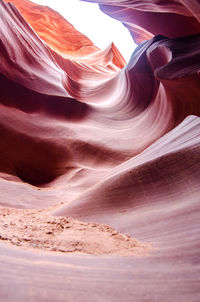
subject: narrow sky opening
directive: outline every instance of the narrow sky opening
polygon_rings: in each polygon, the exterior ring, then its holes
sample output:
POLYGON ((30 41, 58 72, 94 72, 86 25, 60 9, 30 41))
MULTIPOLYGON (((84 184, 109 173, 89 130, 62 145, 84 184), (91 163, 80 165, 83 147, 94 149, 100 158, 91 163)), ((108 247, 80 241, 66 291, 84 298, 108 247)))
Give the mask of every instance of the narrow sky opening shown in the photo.
POLYGON ((32 2, 39 4, 48 6, 57 11, 79 31, 87 36, 95 45, 101 49, 105 48, 113 41, 122 54, 125 60, 129 61, 131 55, 136 47, 136 45, 133 40, 128 30, 124 27, 122 23, 108 16, 99 10, 98 4, 79 1, 80 0, 32 0, 32 2))

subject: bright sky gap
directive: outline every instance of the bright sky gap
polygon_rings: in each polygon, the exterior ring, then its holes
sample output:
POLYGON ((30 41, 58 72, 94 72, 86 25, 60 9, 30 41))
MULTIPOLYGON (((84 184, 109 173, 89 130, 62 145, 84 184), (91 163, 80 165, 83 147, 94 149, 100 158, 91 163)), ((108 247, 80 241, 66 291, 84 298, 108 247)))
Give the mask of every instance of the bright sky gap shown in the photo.
POLYGON ((95 45, 101 49, 106 48, 112 41, 116 45, 127 62, 129 60, 136 46, 128 30, 124 27, 122 23, 108 16, 99 10, 98 4, 79 1, 80 0, 32 0, 32 2, 39 4, 48 6, 57 11, 79 31, 87 36, 95 45))

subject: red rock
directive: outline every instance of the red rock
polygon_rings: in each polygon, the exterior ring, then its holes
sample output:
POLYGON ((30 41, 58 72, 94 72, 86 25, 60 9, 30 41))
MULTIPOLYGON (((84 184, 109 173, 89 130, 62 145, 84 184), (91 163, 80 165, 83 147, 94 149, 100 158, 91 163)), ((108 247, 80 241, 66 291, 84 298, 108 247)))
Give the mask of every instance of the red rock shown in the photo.
MULTIPOLYGON (((49 47, 57 52, 61 55, 69 55, 75 57, 80 56, 84 56, 95 52, 99 50, 87 37, 78 31, 66 20, 58 13, 47 6, 42 6, 26 0, 4 0, 4 1, 13 3, 23 16, 25 20, 29 23, 34 30, 39 36, 49 47)), ((124 67, 125 63, 126 63, 124 59, 117 48, 113 45, 111 49, 113 58, 111 60, 114 64, 120 68, 124 67)))
POLYGON ((115 2, 108 0, 96 0, 98 1, 89 0, 89 2, 98 2, 102 11, 119 20, 129 29, 135 41, 139 43, 142 41, 150 38, 154 35, 163 35, 172 38, 199 33, 200 31, 200 27, 199 20, 200 22, 199 3, 195 0, 181 0, 159 1, 155 0, 147 1, 141 1, 133 0, 126 3, 123 1, 117 1, 117 5, 115 2))
POLYGON ((0 204, 0 252, 1 266, 0 301, 75 301, 79 302, 92 301, 165 301, 199 301, 199 238, 200 118, 199 97, 200 93, 199 68, 200 57, 199 10, 197 1, 117 1, 99 1, 102 10, 123 22, 130 30, 137 41, 143 41, 137 48, 126 66, 123 58, 113 43, 105 50, 98 50, 89 39, 74 29, 70 24, 54 11, 24 0, 12 1, 19 10, 12 4, 0 0, 0 204), (52 24, 48 18, 57 22, 53 32, 52 24), (69 31, 73 32, 73 44, 69 37, 69 31))

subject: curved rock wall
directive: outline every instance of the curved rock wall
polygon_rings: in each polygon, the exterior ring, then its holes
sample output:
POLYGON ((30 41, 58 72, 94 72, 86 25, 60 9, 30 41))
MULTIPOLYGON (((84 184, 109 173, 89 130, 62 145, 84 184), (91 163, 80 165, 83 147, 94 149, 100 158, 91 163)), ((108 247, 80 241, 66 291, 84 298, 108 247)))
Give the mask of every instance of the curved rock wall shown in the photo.
POLYGON ((127 64, 113 43, 106 50, 100 50, 86 37, 54 11, 25 0, 0 1, 0 207, 1 282, 0 295, 2 301, 140 301, 199 301, 199 236, 200 118, 200 82, 199 78, 200 60, 199 1, 90 1, 99 3, 102 11, 123 22, 128 28, 136 41, 140 43, 127 64))

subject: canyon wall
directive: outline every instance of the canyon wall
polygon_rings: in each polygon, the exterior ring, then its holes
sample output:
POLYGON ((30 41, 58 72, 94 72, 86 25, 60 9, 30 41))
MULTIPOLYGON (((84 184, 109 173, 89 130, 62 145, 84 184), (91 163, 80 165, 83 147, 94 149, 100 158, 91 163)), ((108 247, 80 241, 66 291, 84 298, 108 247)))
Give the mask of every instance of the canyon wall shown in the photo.
POLYGON ((131 301, 200 301, 199 280, 199 225, 200 195, 199 188, 200 166, 200 74, 200 6, 198 0, 160 1, 111 1, 103 0, 87 2, 97 2, 103 12, 120 21, 127 27, 138 46, 127 63, 113 42, 107 49, 100 50, 85 36, 79 32, 66 20, 52 9, 35 4, 27 0, 0 1, 0 207, 0 244, 1 274, 0 296, 2 301, 131 301))

